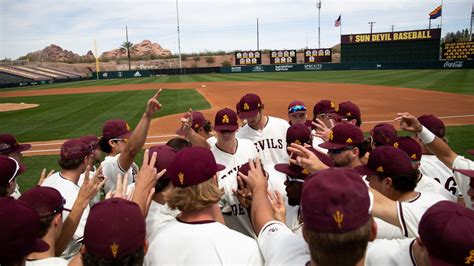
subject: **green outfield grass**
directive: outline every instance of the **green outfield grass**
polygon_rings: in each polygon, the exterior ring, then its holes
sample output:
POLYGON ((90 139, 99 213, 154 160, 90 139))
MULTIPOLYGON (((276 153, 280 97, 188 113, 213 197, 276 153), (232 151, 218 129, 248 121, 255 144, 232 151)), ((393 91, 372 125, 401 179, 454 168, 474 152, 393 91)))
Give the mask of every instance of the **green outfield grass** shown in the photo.
POLYGON ((63 83, 30 87, 6 89, 0 91, 15 90, 24 90, 54 88, 70 88, 94 86, 109 86, 127 84, 166 83, 189 82, 200 82, 204 83, 209 82, 236 81, 290 81, 313 82, 348 83, 391 86, 422 89, 446 92, 468 94, 474 94, 474 70, 373 70, 361 71, 357 70, 294 72, 280 73, 282 72, 258 73, 234 74, 202 74, 184 75, 180 76, 176 75, 157 77, 104 80, 92 80, 69 83, 63 83))
MULTIPOLYGON (((24 157, 24 162, 28 168, 26 172, 20 176, 19 176, 17 180, 20 186, 22 192, 36 184, 42 169, 45 168, 49 171, 53 169, 57 171, 60 169, 57 162, 59 155, 49 155, 45 156, 40 156, 24 157)), ((474 157, 468 154, 465 150, 474 148, 474 135, 471 133, 474 132, 474 125, 469 125, 467 126, 452 126, 447 128, 447 135, 449 140, 449 144, 455 152, 466 157, 474 160, 474 157)), ((140 166, 143 156, 143 150, 137 157, 135 161, 140 166)))
MULTIPOLYGON (((6 112, 0 112, 0 124, 3 132, 8 132, 14 135, 23 142, 45 140, 66 139, 91 134, 101 135, 102 125, 106 120, 120 118, 125 119, 133 127, 137 124, 143 113, 148 99, 154 95, 155 91, 124 91, 118 92, 39 96, 11 98, 0 98, 0 103, 14 102, 37 103, 39 107, 30 109, 6 112)), ((156 116, 163 116, 187 111, 190 107, 196 110, 209 109, 210 105, 194 88, 184 90, 163 90, 159 99, 163 106, 156 116)))

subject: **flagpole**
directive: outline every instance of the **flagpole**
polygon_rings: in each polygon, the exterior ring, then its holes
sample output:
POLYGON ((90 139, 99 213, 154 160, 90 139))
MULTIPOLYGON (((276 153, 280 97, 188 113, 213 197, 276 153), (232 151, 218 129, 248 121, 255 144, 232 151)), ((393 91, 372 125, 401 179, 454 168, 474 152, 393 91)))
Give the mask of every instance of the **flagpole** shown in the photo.
POLYGON ((440 19, 441 30, 442 32, 442 28, 443 16, 443 0, 441 0, 441 21, 440 19))
POLYGON ((342 38, 342 14, 340 14, 341 19, 340 23, 341 21, 340 28, 340 38, 342 38))

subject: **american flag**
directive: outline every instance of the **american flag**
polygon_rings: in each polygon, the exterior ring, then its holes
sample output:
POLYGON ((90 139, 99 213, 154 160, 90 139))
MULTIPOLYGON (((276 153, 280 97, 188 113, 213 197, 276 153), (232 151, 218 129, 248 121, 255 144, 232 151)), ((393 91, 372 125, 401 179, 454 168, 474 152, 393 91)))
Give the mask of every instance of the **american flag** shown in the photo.
POLYGON ((341 14, 335 22, 335 27, 340 27, 341 25, 341 14))

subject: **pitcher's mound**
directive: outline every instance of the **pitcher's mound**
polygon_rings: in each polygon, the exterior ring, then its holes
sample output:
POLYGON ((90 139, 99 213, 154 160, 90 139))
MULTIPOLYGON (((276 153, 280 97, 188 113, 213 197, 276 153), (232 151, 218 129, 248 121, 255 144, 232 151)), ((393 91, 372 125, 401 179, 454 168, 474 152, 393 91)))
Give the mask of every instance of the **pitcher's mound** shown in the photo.
POLYGON ((39 106, 39 104, 35 104, 17 103, 0 103, 0 112, 4 112, 17 110, 21 110, 25 109, 34 108, 39 106))

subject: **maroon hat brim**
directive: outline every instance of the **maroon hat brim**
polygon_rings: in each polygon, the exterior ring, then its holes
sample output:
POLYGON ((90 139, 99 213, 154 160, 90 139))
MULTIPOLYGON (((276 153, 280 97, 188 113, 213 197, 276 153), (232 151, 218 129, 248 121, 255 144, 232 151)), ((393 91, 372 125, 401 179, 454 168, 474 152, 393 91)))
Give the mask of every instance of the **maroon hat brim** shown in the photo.
POLYGON ((461 173, 469 177, 474 178, 474 170, 460 169, 455 169, 453 170, 461 173))
POLYGON ((429 254, 429 259, 431 263, 432 266, 451 266, 455 264, 451 263, 450 263, 437 258, 438 257, 432 256, 434 255, 429 254))
POLYGON ((217 172, 220 171, 224 170, 226 167, 225 166, 220 164, 216 164, 216 170, 217 172))
POLYGON ((296 172, 291 169, 289 164, 285 164, 285 163, 283 164, 276 164, 274 167, 277 171, 285 174, 293 178, 298 178, 303 179, 301 174, 296 172))
POLYGON ((330 150, 345 148, 346 147, 351 145, 353 144, 340 144, 334 143, 327 141, 318 145, 321 147, 330 150))
POLYGON ((131 134, 132 136, 133 131, 129 131, 129 132, 123 134, 119 136, 118 137, 118 138, 122 138, 126 139, 130 138, 131 134))
POLYGON ((222 130, 231 131, 236 131, 238 129, 238 125, 215 125, 214 128, 215 131, 224 131, 222 130))
POLYGON ((373 170, 368 167, 368 165, 361 165, 356 167, 353 169, 360 173, 359 174, 363 176, 364 175, 375 175, 377 174, 376 171, 373 170))
POLYGON ((247 111, 244 112, 244 111, 239 112, 238 115, 240 119, 244 119, 256 116, 259 111, 258 108, 257 110, 247 111))
POLYGON ((44 252, 48 250, 49 250, 50 247, 48 243, 43 240, 38 238, 35 242, 35 246, 33 251, 36 252, 44 252))
POLYGON ((31 145, 29 144, 20 144, 18 148, 16 149, 21 152, 22 152, 30 149, 31 147, 31 145))

